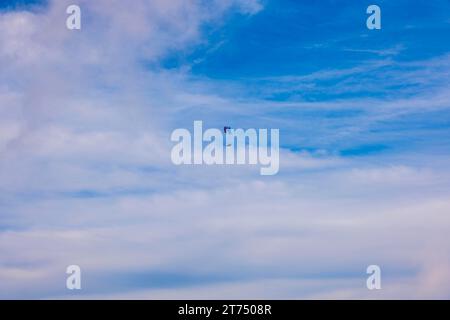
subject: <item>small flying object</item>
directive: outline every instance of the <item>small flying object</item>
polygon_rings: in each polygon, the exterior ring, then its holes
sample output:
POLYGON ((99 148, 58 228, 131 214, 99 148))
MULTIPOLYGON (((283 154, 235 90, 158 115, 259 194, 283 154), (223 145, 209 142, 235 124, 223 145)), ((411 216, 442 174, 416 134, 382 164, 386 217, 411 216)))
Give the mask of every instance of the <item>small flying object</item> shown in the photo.
MULTIPOLYGON (((225 136, 229 131, 230 129, 231 131, 231 127, 229 126, 224 126, 224 129, 223 129, 225 136)), ((231 143, 229 144, 225 145, 228 147, 232 145, 231 143)))

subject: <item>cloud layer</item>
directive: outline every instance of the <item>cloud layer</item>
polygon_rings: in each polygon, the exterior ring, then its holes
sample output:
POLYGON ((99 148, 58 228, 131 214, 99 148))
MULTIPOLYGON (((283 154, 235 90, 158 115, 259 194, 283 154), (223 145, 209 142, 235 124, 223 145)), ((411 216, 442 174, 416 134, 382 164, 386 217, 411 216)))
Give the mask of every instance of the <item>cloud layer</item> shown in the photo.
MULTIPOLYGON (((127 2, 115 0, 78 1, 83 11, 83 27, 79 33, 65 29, 65 9, 72 1, 50 1, 46 7, 0 13, 0 245, 0 298, 423 298, 450 298, 450 275, 450 215, 448 154, 442 151, 449 142, 431 138, 429 153, 404 152, 368 157, 345 157, 338 151, 369 142, 367 132, 406 117, 449 111, 448 55, 403 64, 383 57, 354 68, 252 80, 241 83, 219 81, 191 75, 189 67, 167 70, 159 63, 166 55, 209 42, 204 28, 224 26, 231 15, 247 20, 264 9, 259 1, 139 1, 127 2), (179 126, 190 127, 195 119, 207 121, 210 126, 222 127, 224 119, 243 127, 280 127, 282 137, 281 170, 278 176, 261 178, 255 167, 174 167, 170 161, 170 132, 179 126), (363 88, 373 93, 387 90, 396 83, 405 81, 416 90, 401 89, 394 97, 362 96, 355 98, 339 97, 340 93, 363 88), (83 290, 76 294, 65 289, 66 266, 79 264, 83 271, 83 290), (365 289, 367 265, 378 264, 383 269, 382 291, 374 292, 365 289), (270 98, 277 93, 298 91, 313 96, 318 90, 328 95, 320 101, 309 101, 296 95, 286 102, 270 98), (351 78, 368 73, 373 75, 359 86, 351 78), (324 116, 324 114, 353 111, 353 116, 324 116)), ((375 142, 405 138, 407 134, 384 131, 373 135, 375 142)))

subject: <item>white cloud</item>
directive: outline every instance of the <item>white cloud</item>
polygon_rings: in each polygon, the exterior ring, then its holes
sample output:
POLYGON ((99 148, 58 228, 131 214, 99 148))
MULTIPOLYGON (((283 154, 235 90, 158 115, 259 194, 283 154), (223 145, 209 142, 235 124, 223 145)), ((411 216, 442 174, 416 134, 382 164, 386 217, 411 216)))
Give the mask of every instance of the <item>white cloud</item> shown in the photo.
MULTIPOLYGON (((255 14, 262 8, 259 1, 214 1, 205 6, 196 1, 80 1, 83 11, 83 30, 78 33, 65 30, 65 8, 70 1, 51 1, 48 10, 36 12, 9 12, 0 14, 0 63, 3 69, 0 78, 0 297, 71 297, 63 289, 66 265, 78 263, 89 281, 85 282, 86 297, 106 297, 197 298, 214 289, 217 298, 236 297, 236 289, 244 297, 294 298, 309 297, 374 297, 365 291, 365 267, 375 262, 385 268, 387 277, 381 297, 448 297, 448 260, 440 252, 449 252, 446 237, 449 230, 448 171, 434 166, 425 169, 394 159, 371 159, 372 163, 362 163, 321 152, 315 153, 282 151, 281 175, 265 179, 253 174, 258 170, 246 166, 221 168, 173 167, 170 162, 169 133, 175 124, 189 120, 189 111, 213 105, 216 118, 203 112, 212 124, 223 120, 223 113, 265 119, 269 108, 285 108, 286 104, 234 99, 215 92, 218 85, 192 78, 180 71, 156 71, 145 67, 171 51, 186 48, 202 41, 201 26, 206 23, 219 23, 227 10, 237 10, 242 14, 255 14), (144 273, 157 274, 163 271, 182 276, 206 277, 205 281, 174 289, 156 289, 150 281, 144 289, 135 283, 124 287, 113 281, 144 273)), ((344 108, 344 103, 305 103, 291 107, 344 108)), ((380 108, 396 109, 399 104, 393 103, 380 108)), ((420 108, 427 99, 416 101, 420 108)))
MULTIPOLYGON (((450 223, 447 213, 450 207, 447 195, 417 195, 417 190, 431 188, 427 183, 412 185, 409 179, 391 181, 389 177, 403 177, 417 175, 413 170, 387 168, 382 190, 370 192, 374 182, 365 178, 374 174, 369 169, 365 175, 361 169, 351 180, 335 179, 323 173, 298 178, 296 185, 285 180, 243 182, 239 178, 215 182, 213 188, 144 195, 86 199, 46 199, 16 207, 13 220, 20 229, 1 232, 0 248, 4 265, 0 273, 5 295, 20 296, 26 289, 33 297, 65 296, 57 281, 66 264, 78 264, 86 270, 86 274, 103 275, 103 279, 86 286, 86 296, 99 296, 103 286, 112 289, 100 295, 115 297, 143 296, 178 297, 186 292, 200 298, 209 288, 218 288, 217 297, 230 297, 231 292, 252 283, 266 283, 270 289, 263 297, 339 297, 412 297, 416 298, 445 297, 449 295, 442 283, 448 282, 448 274, 436 271, 445 269, 448 246, 445 240, 450 223), (121 287, 119 280, 140 273, 157 274, 163 271, 176 276, 214 277, 208 281, 198 283, 192 288, 182 286, 171 289, 151 289, 141 294, 139 287, 121 287), (365 267, 374 263, 381 265, 384 273, 383 292, 376 296, 365 291, 365 267), (316 283, 310 290, 294 285, 303 281, 316 283), (404 192, 402 196, 391 195, 392 191, 401 188, 404 192), (414 201, 407 195, 412 190, 414 201), (29 277, 21 276, 28 271, 29 277)), ((255 290, 241 295, 259 295, 255 290)), ((343 170, 342 177, 349 176, 349 171, 343 170)), ((378 170, 377 176, 384 175, 383 170, 378 170)))

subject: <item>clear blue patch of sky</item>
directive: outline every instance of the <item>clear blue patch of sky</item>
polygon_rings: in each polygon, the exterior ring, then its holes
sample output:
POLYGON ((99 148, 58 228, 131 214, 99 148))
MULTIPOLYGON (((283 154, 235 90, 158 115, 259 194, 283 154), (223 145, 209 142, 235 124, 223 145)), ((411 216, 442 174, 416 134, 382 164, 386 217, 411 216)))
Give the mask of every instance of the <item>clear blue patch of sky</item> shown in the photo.
POLYGON ((397 59, 406 60, 424 59, 447 52, 449 47, 448 41, 450 28, 449 19, 450 2, 441 0, 433 1, 408 1, 404 0, 392 1, 376 1, 382 11, 382 30, 367 30, 366 25, 366 8, 373 2, 338 1, 326 0, 319 2, 284 0, 268 0, 263 11, 252 17, 234 16, 223 28, 208 30, 207 44, 191 52, 175 52, 164 61, 166 67, 177 67, 184 64, 192 64, 192 72, 214 78, 233 79, 237 78, 271 76, 291 74, 305 74, 319 70, 347 68, 366 60, 380 58, 377 54, 367 52, 349 51, 346 49, 369 50, 386 50, 400 45, 405 48, 398 54, 397 59))
POLYGON ((46 0, 4 0, 0 1, 0 10, 20 10, 32 8, 36 7, 38 5, 45 5, 49 2, 46 0))
MULTIPOLYGON (((230 81, 245 88, 244 96, 262 98, 267 101, 351 101, 359 98, 388 100, 403 99, 430 92, 436 87, 446 85, 423 72, 424 79, 418 82, 408 77, 411 67, 396 64, 377 67, 366 72, 355 72, 343 77, 313 80, 309 88, 290 86, 289 80, 282 84, 265 79, 286 76, 307 75, 316 72, 356 68, 369 62, 389 60, 401 63, 431 59, 450 52, 450 2, 442 0, 434 1, 377 1, 382 13, 382 30, 370 30, 366 29, 366 8, 374 2, 337 1, 327 0, 318 2, 285 0, 277 1, 267 0, 263 11, 256 15, 247 17, 233 16, 221 29, 206 30, 207 43, 191 51, 178 52, 168 56, 164 63, 166 68, 177 68, 184 65, 190 65, 192 74, 203 77, 230 81), (341 83, 350 90, 342 90, 341 83)), ((289 120, 282 129, 282 146, 292 145, 297 148, 326 149, 344 156, 358 156, 415 149, 429 152, 446 150, 450 145, 446 136, 450 130, 448 111, 444 110, 418 112, 374 122, 339 140, 333 137, 333 130, 339 137, 339 132, 356 127, 364 120, 364 112, 348 110, 312 110, 289 108, 285 110, 275 109, 264 116, 271 118, 269 123, 276 127, 277 121, 289 120)), ((262 127, 266 125, 259 122, 248 127, 262 127)), ((192 116, 198 118, 198 111, 191 110, 192 116)), ((205 117, 205 111, 201 109, 201 115, 205 117)))

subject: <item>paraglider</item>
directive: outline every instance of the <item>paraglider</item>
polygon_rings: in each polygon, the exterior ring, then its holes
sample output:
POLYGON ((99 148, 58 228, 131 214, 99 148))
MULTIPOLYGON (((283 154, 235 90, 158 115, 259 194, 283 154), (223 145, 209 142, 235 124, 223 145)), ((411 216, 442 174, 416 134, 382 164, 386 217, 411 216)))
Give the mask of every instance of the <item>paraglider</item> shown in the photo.
MULTIPOLYGON (((224 134, 226 135, 231 129, 232 128, 228 126, 224 126, 224 134)), ((225 145, 228 147, 232 145, 231 143, 229 144, 225 145)))
POLYGON ((279 169, 279 129, 270 129, 270 144, 269 141, 269 129, 259 129, 250 128, 245 130, 240 128, 223 127, 223 132, 218 128, 209 128, 203 132, 203 122, 198 120, 194 122, 193 133, 187 129, 181 128, 175 129, 172 133, 170 140, 178 143, 172 148, 171 155, 172 162, 176 165, 186 164, 202 165, 200 164, 212 165, 247 164, 252 165, 261 164, 260 175, 273 175, 278 173, 279 169))

